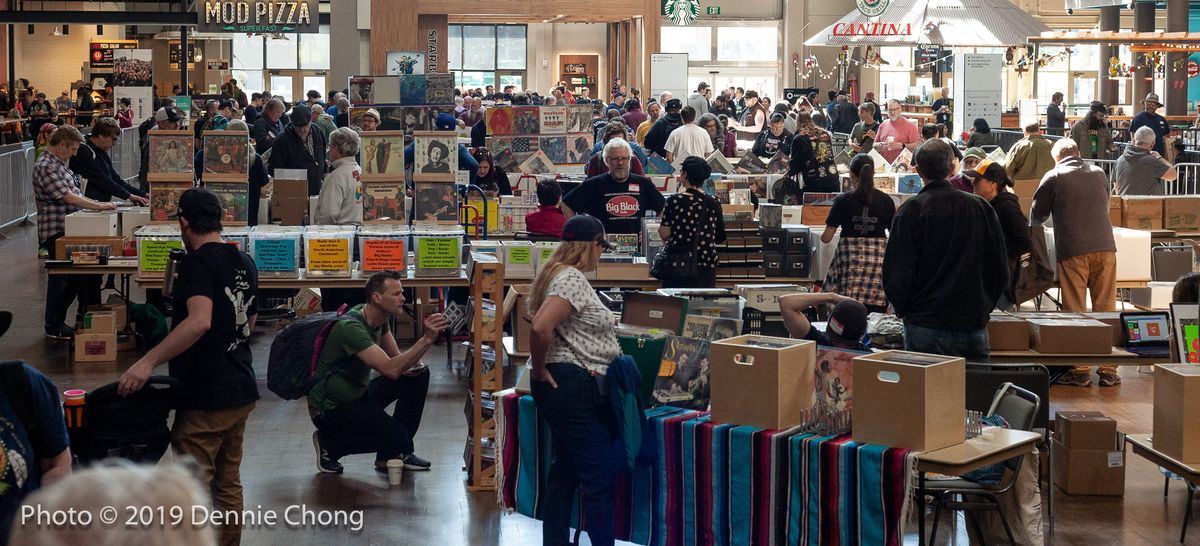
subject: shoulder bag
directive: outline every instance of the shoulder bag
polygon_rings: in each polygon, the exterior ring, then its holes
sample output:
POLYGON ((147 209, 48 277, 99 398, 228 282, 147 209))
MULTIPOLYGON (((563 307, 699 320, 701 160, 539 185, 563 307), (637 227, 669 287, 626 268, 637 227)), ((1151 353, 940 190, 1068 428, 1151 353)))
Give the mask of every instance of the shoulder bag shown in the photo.
MULTIPOLYGON (((695 227, 689 245, 683 245, 675 242, 673 237, 655 257, 650 269, 651 276, 662 281, 667 281, 696 278, 697 274, 698 241, 699 235, 708 219, 707 214, 704 220, 695 227)), ((704 207, 708 214, 712 214, 704 195, 695 196, 704 207)))

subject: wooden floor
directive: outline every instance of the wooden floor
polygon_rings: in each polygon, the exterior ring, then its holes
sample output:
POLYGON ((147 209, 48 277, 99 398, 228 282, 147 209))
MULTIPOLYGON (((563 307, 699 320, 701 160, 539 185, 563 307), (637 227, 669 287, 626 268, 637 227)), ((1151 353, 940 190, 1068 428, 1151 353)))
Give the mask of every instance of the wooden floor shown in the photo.
MULTIPOLYGON (((540 523, 517 514, 505 514, 497 507, 493 493, 467 493, 461 468, 466 425, 463 409, 465 385, 445 362, 445 347, 434 347, 428 360, 434 375, 423 424, 416 438, 418 453, 434 462, 432 472, 406 473, 402 487, 389 488, 385 477, 372 470, 373 455, 347 456, 344 476, 317 474, 310 437, 312 429, 303 401, 285 402, 265 389, 265 360, 273 330, 260 327, 252 341, 263 396, 248 423, 242 471, 247 509, 259 507, 281 511, 291 505, 304 504, 312 510, 363 510, 363 530, 276 527, 245 530, 243 544, 325 545, 329 544, 540 545, 540 523)), ((1169 503, 1162 498, 1162 477, 1156 468, 1129 452, 1125 497, 1070 497, 1060 492, 1056 497, 1057 532, 1046 543, 1062 545, 1140 544, 1178 544, 1185 489, 1181 482, 1172 482, 1169 503)), ((134 357, 126 352, 118 364, 70 365, 64 345, 44 340, 40 332, 46 278, 34 256, 36 229, 27 226, 7 230, 8 240, 0 239, 0 299, 0 308, 18 313, 17 325, 0 341, 0 359, 23 359, 47 374, 61 388, 94 388, 115 380, 134 357)), ((1115 388, 1052 387, 1051 409, 1101 410, 1116 419, 1125 433, 1150 433, 1152 392, 1150 377, 1133 367, 1121 367, 1124 384, 1115 388)), ((961 518, 953 532, 941 530, 939 544, 967 544, 961 518)), ((1200 529, 1194 530, 1187 543, 1200 545, 1200 529)), ((916 544, 915 523, 906 537, 906 544, 916 544)))

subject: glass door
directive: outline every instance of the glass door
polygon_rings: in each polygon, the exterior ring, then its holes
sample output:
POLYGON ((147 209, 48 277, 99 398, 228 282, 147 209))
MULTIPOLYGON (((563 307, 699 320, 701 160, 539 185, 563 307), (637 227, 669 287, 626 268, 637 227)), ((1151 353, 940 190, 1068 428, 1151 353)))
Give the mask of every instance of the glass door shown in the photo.
POLYGON ((294 102, 294 79, 291 75, 275 74, 271 74, 269 78, 269 90, 273 97, 279 98, 285 102, 290 103, 294 102))

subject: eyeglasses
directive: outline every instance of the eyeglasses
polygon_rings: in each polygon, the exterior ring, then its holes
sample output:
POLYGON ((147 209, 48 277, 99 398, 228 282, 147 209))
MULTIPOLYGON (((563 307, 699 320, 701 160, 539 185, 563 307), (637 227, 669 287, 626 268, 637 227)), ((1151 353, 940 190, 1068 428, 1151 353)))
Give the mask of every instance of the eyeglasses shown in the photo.
POLYGON ((632 159, 629 157, 617 157, 611 156, 606 159, 610 162, 617 163, 628 162, 632 159))

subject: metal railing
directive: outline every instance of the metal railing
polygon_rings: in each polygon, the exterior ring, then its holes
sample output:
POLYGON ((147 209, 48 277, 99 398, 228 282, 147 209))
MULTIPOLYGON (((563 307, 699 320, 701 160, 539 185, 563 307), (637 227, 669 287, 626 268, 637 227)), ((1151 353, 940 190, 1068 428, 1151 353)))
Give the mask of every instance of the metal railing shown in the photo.
POLYGON ((121 137, 110 152, 114 167, 119 175, 132 185, 139 186, 136 181, 140 167, 140 155, 139 136, 137 127, 123 128, 121 137))
POLYGON ((32 184, 32 171, 34 160, 34 149, 31 141, 0 147, 0 228, 5 228, 16 223, 23 222, 36 213, 36 207, 32 184))

